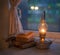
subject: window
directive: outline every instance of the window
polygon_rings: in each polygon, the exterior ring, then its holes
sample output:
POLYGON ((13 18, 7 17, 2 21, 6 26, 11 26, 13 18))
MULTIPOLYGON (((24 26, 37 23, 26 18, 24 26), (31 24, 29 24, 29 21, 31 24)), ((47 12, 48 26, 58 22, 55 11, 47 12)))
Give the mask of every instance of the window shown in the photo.
MULTIPOLYGON (((26 18, 24 17, 24 15, 23 15, 24 18, 23 19, 26 25, 26 26, 23 25, 23 27, 25 27, 25 29, 29 29, 29 30, 38 30, 38 26, 41 18, 42 12, 45 10, 46 13, 46 21, 48 25, 48 31, 58 31, 58 32, 60 31, 60 1, 59 0, 28 0, 28 1, 26 0, 25 2, 22 1, 22 4, 23 6, 20 5, 20 8, 24 8, 24 11, 26 11, 24 14, 27 14, 25 15, 26 16, 26 18), (24 6, 24 4, 27 4, 24 6), (24 6, 24 7, 23 6, 24 6), (27 11, 26 10, 27 10, 27 11), (26 21, 26 22, 25 22, 26 21)), ((23 11, 22 11, 23 12, 23 11)))

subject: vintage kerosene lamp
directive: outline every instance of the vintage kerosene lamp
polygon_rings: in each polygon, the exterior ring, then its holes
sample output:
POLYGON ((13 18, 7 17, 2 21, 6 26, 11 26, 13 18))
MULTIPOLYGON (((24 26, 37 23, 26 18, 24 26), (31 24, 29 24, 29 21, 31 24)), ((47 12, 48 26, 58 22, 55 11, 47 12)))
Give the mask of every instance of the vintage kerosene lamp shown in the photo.
POLYGON ((41 49, 48 49, 52 42, 51 40, 45 39, 48 27, 46 22, 45 19, 45 11, 44 11, 41 18, 40 23, 38 30, 40 39, 38 43, 37 41, 37 47, 41 49))

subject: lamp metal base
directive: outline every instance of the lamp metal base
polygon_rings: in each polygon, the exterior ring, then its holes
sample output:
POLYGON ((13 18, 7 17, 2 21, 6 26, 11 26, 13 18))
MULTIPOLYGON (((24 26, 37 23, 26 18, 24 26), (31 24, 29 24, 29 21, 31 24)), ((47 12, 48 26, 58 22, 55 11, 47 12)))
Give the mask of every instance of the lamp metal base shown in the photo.
POLYGON ((40 49, 49 49, 49 48, 52 43, 52 41, 50 40, 45 40, 44 42, 40 42, 40 39, 37 43, 36 41, 36 47, 40 49))

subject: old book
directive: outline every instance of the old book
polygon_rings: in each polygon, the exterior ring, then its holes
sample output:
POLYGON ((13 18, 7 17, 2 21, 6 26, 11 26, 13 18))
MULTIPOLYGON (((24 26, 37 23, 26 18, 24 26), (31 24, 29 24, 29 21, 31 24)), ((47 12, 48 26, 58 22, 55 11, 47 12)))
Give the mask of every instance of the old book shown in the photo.
POLYGON ((23 49, 35 46, 35 42, 33 41, 23 44, 18 42, 15 43, 16 48, 17 47, 23 49))
POLYGON ((25 42, 29 42, 33 40, 34 38, 33 37, 33 33, 29 32, 31 33, 25 34, 18 34, 16 37, 16 41, 25 42))

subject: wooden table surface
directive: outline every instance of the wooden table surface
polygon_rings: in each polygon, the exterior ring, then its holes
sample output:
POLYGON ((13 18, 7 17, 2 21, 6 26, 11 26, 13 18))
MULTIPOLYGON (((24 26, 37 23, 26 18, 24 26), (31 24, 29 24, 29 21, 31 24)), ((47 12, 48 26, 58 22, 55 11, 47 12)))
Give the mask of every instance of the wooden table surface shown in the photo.
MULTIPOLYGON (((60 33, 52 32, 48 32, 47 35, 46 39, 47 38, 49 38, 54 39, 54 40, 51 46, 50 45, 50 49, 46 50, 42 50, 38 49, 35 47, 33 47, 25 49, 12 48, 9 48, 5 50, 1 51, 0 50, 0 55, 60 55, 60 33)), ((38 34, 35 32, 34 32, 37 39, 38 34)))
POLYGON ((3 51, 0 51, 0 55, 60 55, 60 43, 52 43, 52 46, 51 44, 50 49, 46 50, 42 50, 38 49, 36 47, 26 48, 28 49, 23 49, 11 48, 7 49, 3 51))

